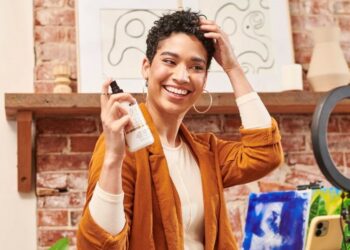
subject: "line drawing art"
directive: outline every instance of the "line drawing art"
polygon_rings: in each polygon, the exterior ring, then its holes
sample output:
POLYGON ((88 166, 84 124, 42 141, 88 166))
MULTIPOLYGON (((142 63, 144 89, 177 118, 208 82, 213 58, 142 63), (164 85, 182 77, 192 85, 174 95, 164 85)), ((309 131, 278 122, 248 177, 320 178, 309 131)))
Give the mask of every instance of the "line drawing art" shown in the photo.
MULTIPOLYGON (((269 12, 270 8, 267 0, 245 0, 217 1, 214 5, 212 1, 200 0, 200 9, 207 15, 209 19, 213 19, 228 35, 231 43, 234 49, 235 54, 245 73, 252 74, 258 74, 269 73, 275 65, 275 61, 271 36, 269 12)), ((218 64, 213 64, 211 71, 220 71, 218 64)))
POLYGON ((146 39, 148 30, 152 26, 154 21, 158 19, 164 11, 142 9, 122 10, 114 10, 102 11, 101 16, 102 44, 103 70, 104 74, 119 78, 141 78, 140 69, 142 60, 145 56, 146 50, 146 39))

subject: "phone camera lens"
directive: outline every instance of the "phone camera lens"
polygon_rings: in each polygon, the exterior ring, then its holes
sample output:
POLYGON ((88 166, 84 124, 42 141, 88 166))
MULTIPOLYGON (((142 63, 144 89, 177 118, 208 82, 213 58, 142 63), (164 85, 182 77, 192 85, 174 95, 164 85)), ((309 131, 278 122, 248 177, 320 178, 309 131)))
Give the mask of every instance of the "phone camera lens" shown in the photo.
POLYGON ((323 223, 321 222, 320 221, 317 225, 317 229, 321 229, 323 227, 323 223))
POLYGON ((322 232, 322 230, 321 229, 317 229, 315 233, 316 236, 321 236, 322 232))

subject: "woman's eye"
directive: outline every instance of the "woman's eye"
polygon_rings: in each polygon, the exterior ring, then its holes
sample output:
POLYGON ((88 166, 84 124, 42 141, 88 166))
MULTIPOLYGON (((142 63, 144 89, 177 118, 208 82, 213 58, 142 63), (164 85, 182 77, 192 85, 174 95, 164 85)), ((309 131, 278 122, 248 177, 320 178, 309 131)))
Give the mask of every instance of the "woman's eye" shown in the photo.
POLYGON ((196 65, 192 67, 193 69, 197 71, 201 71, 204 70, 204 67, 200 65, 196 65))
POLYGON ((172 64, 172 65, 176 63, 172 60, 168 59, 163 59, 163 63, 164 62, 168 64, 172 64))

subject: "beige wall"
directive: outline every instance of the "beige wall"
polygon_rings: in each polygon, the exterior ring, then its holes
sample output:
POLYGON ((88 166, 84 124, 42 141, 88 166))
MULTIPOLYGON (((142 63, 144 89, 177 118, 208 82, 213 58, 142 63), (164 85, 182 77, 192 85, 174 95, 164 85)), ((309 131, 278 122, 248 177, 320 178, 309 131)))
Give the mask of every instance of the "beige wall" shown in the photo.
POLYGON ((16 157, 17 151, 16 123, 12 121, 10 122, 6 120, 4 106, 4 92, 33 92, 33 69, 34 65, 33 36, 33 1, 23 0, 0 0, 0 105, 0 130, 1 144, 0 157, 1 161, 0 170, 0 249, 15 250, 21 249, 32 250, 36 249, 36 201, 34 193, 22 195, 17 192, 17 161, 16 157))

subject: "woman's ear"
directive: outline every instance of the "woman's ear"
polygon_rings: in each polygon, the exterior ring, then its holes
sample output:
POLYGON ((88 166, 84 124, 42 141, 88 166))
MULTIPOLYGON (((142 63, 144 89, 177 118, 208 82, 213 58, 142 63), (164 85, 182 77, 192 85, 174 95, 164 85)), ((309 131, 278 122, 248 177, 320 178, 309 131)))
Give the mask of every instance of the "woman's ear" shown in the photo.
POLYGON ((142 74, 143 78, 147 80, 149 78, 150 64, 149 60, 146 58, 144 58, 142 64, 142 74))

